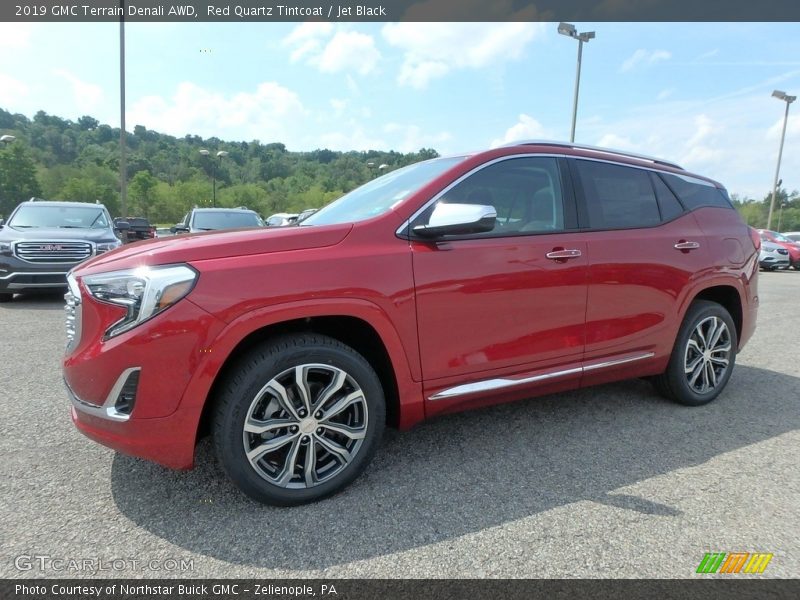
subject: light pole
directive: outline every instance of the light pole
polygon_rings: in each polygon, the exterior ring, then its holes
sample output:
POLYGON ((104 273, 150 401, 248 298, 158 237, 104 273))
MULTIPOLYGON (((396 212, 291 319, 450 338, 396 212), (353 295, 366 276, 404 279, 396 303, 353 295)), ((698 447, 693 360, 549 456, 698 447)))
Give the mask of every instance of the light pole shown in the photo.
POLYGON ((574 144, 579 91, 582 56, 582 49, 583 43, 587 42, 595 37, 595 32, 586 32, 578 33, 574 25, 569 23, 561 22, 558 27, 558 33, 577 40, 578 44, 577 67, 574 94, 573 108, 571 129, 570 142, 574 144))
POLYGON ((776 169, 774 180, 773 190, 768 214, 767 229, 771 229, 771 223, 778 186, 778 181, 786 130, 787 126, 789 109, 790 104, 796 100, 796 96, 791 96, 780 90, 774 90, 772 96, 786 102, 785 112, 776 169))
MULTIPOLYGON (((216 161, 212 163, 212 206, 215 207, 216 205, 216 161)), ((221 164, 222 159, 229 154, 227 151, 219 151, 215 154, 218 159, 221 164)), ((209 156, 210 152, 205 149, 201 149, 198 153, 204 156, 209 156)))

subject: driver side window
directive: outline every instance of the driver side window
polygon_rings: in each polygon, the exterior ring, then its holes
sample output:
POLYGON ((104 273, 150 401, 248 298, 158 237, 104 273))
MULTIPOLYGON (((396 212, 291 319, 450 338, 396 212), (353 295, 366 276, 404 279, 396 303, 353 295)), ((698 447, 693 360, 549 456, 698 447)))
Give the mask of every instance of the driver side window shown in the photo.
MULTIPOLYGON (((550 157, 523 157, 502 160, 477 171, 444 193, 436 203, 471 204, 492 206, 498 213, 493 231, 472 235, 468 237, 492 237, 564 231, 563 197, 557 159, 550 157)), ((435 205, 426 212, 429 217, 435 205)))

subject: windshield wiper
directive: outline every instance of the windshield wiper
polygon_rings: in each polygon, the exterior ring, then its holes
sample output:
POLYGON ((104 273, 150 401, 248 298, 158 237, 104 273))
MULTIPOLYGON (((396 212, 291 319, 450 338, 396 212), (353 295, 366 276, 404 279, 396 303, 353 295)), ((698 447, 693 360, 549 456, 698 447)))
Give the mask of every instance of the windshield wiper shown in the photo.
POLYGON ((62 226, 58 226, 58 228, 85 228, 87 227, 68 225, 60 225, 62 226))
POLYGON ((209 228, 199 227, 194 228, 200 231, 212 231, 216 229, 212 228, 209 228))

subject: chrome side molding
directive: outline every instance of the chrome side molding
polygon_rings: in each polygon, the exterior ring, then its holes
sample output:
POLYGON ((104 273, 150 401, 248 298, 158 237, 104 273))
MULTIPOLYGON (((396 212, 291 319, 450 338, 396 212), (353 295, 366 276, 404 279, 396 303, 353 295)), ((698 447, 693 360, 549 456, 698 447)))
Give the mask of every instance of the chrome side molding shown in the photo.
POLYGON ((647 352, 621 358, 596 362, 585 363, 580 366, 563 370, 552 371, 520 379, 496 378, 460 385, 446 389, 429 397, 428 400, 433 401, 451 398, 476 393, 480 393, 545 381, 557 378, 620 365, 653 357, 655 352, 647 352))

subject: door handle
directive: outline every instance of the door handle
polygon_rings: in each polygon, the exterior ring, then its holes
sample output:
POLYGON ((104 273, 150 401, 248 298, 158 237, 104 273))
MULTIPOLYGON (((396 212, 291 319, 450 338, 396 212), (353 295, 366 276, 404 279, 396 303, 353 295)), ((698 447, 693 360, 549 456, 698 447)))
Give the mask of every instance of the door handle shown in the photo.
POLYGON ((696 242, 682 240, 674 245, 674 248, 681 251, 686 252, 694 249, 698 249, 700 246, 700 244, 696 242))
POLYGON ((553 260, 563 260, 580 257, 582 254, 580 250, 576 249, 565 249, 555 250, 554 250, 546 254, 546 258, 553 260))

